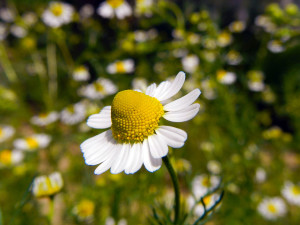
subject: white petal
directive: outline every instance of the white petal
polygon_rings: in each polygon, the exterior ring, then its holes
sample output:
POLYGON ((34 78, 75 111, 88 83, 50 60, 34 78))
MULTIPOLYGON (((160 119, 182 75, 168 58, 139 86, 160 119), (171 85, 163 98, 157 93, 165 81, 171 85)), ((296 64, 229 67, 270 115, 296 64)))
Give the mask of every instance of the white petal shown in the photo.
POLYGON ((81 149, 84 154, 82 155, 85 159, 85 163, 88 165, 96 165, 106 160, 110 155, 111 150, 116 144, 115 140, 114 140, 112 135, 111 130, 104 132, 99 135, 96 136, 87 140, 80 145, 81 149))
POLYGON ((165 113, 163 116, 166 120, 168 120, 172 122, 182 122, 187 121, 193 118, 198 113, 200 106, 197 102, 196 104, 191 105, 185 109, 183 110, 177 111, 173 111, 165 113))
POLYGON ((146 92, 145 94, 151 96, 153 96, 155 92, 156 88, 156 84, 155 83, 151 84, 151 85, 147 87, 146 92))
POLYGON ((112 18, 114 15, 114 11, 112 7, 106 2, 104 2, 101 4, 100 5, 97 10, 97 13, 101 16, 105 18, 112 18))
POLYGON ((202 92, 198 89, 195 89, 186 95, 180 98, 165 105, 164 108, 165 111, 178 111, 184 109, 189 106, 198 98, 201 93, 202 92))
POLYGON ((157 98, 158 98, 158 97, 167 91, 171 84, 169 81, 163 81, 165 82, 161 82, 155 91, 154 95, 152 96, 157 98))
POLYGON ((143 152, 143 157, 144 165, 147 170, 151 172, 153 172, 157 170, 161 167, 162 161, 161 157, 156 159, 151 156, 151 155, 149 147, 148 140, 144 140, 142 148, 143 152))
POLYGON ((130 148, 130 144, 123 144, 122 148, 118 154, 119 154, 116 158, 116 159, 112 165, 111 169, 111 173, 114 174, 116 174, 122 172, 125 168, 125 167, 127 160, 130 148))
POLYGON ((115 148, 114 150, 111 151, 110 156, 108 159, 98 166, 94 172, 97 175, 101 174, 108 170, 111 166, 115 160, 115 155, 118 154, 118 150, 117 152, 115 148))
POLYGON ((99 114, 94 114, 89 117, 87 121, 87 125, 90 127, 98 129, 102 129, 111 127, 111 106, 106 106, 101 110, 99 114))
POLYGON ((142 144, 140 143, 136 144, 138 145, 136 149, 136 158, 135 162, 136 161, 135 165, 131 168, 130 173, 132 174, 136 172, 140 169, 143 164, 143 155, 142 144))
POLYGON ((136 159, 137 154, 136 154, 138 146, 136 145, 138 144, 133 144, 130 149, 129 152, 127 160, 125 167, 125 173, 130 173, 131 169, 132 168, 134 167, 136 159))
POLYGON ((165 141, 167 145, 172 147, 175 148, 179 148, 183 146, 187 138, 187 134, 185 131, 178 128, 173 127, 169 126, 161 126, 154 132, 156 132, 158 136, 159 136, 165 141))
POLYGON ((148 137, 148 141, 151 154, 153 157, 154 158, 161 158, 167 155, 168 151, 168 147, 166 143, 165 143, 163 139, 162 139, 157 135, 155 134, 148 137))
POLYGON ((178 73, 174 80, 171 84, 165 92, 161 94, 163 95, 157 96, 157 98, 159 101, 163 101, 168 99, 175 95, 181 88, 182 87, 185 80, 185 73, 181 71, 181 72, 178 73))

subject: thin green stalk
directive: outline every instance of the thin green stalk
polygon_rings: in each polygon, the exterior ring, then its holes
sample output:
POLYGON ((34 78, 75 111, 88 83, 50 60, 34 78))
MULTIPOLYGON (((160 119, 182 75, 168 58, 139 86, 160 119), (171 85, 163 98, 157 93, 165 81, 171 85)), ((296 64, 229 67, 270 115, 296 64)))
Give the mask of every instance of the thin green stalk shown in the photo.
POLYGON ((180 208, 180 192, 178 179, 174 170, 167 156, 166 156, 162 158, 169 173, 172 180, 173 186, 174 186, 175 198, 175 203, 174 210, 175 214, 174 225, 178 224, 179 220, 180 208))
POLYGON ((50 199, 49 206, 49 211, 47 216, 48 218, 49 224, 51 225, 53 224, 54 210, 54 196, 50 196, 49 199, 50 199))
POLYGON ((57 43, 63 55, 63 57, 64 57, 67 64, 68 69, 70 73, 72 72, 74 64, 72 56, 69 50, 65 41, 61 39, 59 39, 58 38, 57 43))
POLYGON ((48 86, 49 90, 50 101, 55 102, 55 100, 57 96, 57 72, 56 53, 56 48, 55 44, 51 43, 47 45, 47 58, 48 70, 49 82, 48 86))
POLYGON ((11 64, 6 51, 4 44, 0 41, 0 63, 3 68, 4 71, 7 77, 7 78, 10 82, 14 82, 17 81, 17 76, 11 64))

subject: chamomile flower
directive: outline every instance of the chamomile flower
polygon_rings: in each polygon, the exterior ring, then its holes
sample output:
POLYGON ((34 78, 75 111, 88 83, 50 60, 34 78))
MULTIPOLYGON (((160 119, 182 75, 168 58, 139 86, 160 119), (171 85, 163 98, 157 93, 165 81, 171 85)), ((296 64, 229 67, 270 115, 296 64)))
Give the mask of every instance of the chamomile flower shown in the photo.
POLYGON ((145 15, 147 17, 151 17, 152 15, 152 9, 151 9, 154 3, 154 1, 152 0, 137 0, 136 3, 135 9, 135 13, 137 16, 141 15, 145 15))
POLYGON ((256 169, 255 178, 256 182, 259 183, 263 183, 266 179, 267 175, 265 170, 262 168, 260 167, 256 169))
POLYGON ((112 63, 107 66, 107 71, 109 74, 124 73, 132 73, 134 70, 134 61, 131 59, 127 59, 125 60, 118 60, 112 63))
POLYGON ((81 66, 76 67, 73 72, 72 76, 74 80, 79 81, 86 81, 90 78, 90 74, 86 66, 81 65, 81 66))
POLYGON ((45 134, 34 134, 30 136, 25 137, 27 138, 16 139, 13 143, 15 148, 21 150, 30 151, 34 150, 38 148, 46 148, 49 144, 51 140, 51 138, 49 135, 45 134))
POLYGON ((224 31, 222 32, 218 35, 218 37, 217 42, 220 47, 225 47, 232 43, 233 39, 231 33, 227 32, 229 31, 224 31))
MULTIPOLYGON (((204 211, 204 207, 200 200, 199 199, 195 200, 195 198, 191 195, 190 195, 187 200, 187 205, 189 210, 193 210, 192 212, 195 217, 199 217, 203 215, 204 211)), ((212 207, 215 204, 219 197, 220 196, 216 194, 212 194, 203 198, 203 201, 206 209, 208 209, 212 207)))
POLYGON ((280 53, 284 51, 285 49, 285 47, 283 46, 281 41, 277 40, 272 40, 268 42, 267 47, 272 53, 280 53))
POLYGON ((15 130, 12 126, 6 125, 0 125, 0 143, 5 141, 14 135, 15 131, 15 130))
POLYGON ((246 23, 244 21, 238 20, 236 21, 234 21, 229 24, 229 30, 234 33, 240 33, 244 31, 246 27, 246 23))
POLYGON ((206 194, 211 191, 218 187, 221 181, 220 177, 215 175, 211 176, 205 174, 203 175, 199 175, 194 178, 192 182, 192 190, 196 198, 199 199, 206 194))
POLYGON ((87 165, 96 165, 100 164, 96 169, 94 174, 100 174, 110 169, 111 173, 116 174, 125 171, 126 174, 131 174, 137 172, 143 164, 148 171, 153 172, 159 169, 162 163, 162 158, 168 154, 168 146, 175 148, 179 148, 183 146, 187 138, 186 132, 175 127, 159 125, 161 118, 174 122, 183 122, 191 119, 198 113, 200 104, 193 104, 200 94, 200 90, 196 89, 181 98, 166 104, 166 101, 179 92, 185 80, 185 74, 181 71, 172 82, 168 81, 163 82, 158 86, 154 83, 147 88, 145 94, 139 91, 129 90, 121 91, 115 96, 111 106, 107 106, 102 109, 99 114, 95 114, 89 117, 87 123, 92 128, 100 129, 111 128, 102 133, 83 142, 80 146, 87 165))
POLYGON ((281 192, 283 196, 290 204, 294 204, 295 205, 300 206, 300 186, 293 183, 289 181, 286 181, 283 188, 281 192))
POLYGON ((280 217, 283 217, 286 213, 286 206, 283 200, 279 197, 274 197, 272 198, 264 198, 260 204, 259 204, 257 209, 260 214, 265 218, 269 220, 275 220, 280 217))
POLYGON ((186 71, 189 73, 194 73, 197 69, 199 64, 199 60, 198 56, 194 55, 189 55, 182 58, 181 62, 184 69, 186 71))
POLYGON ((106 0, 100 4, 97 10, 97 13, 101 16, 105 18, 112 18, 115 16, 119 19, 124 19, 124 18, 132 15, 132 10, 129 4, 124 0, 106 0))
POLYGON ((15 12, 8 8, 1 8, 0 11, 0 19, 1 19, 6 22, 9 23, 14 21, 16 16, 15 17, 15 12))
POLYGON ((15 165, 19 163, 23 160, 24 156, 23 152, 19 150, 13 150, 5 149, 0 151, 0 167, 5 167, 15 165))
POLYGON ((55 172, 47 176, 45 175, 36 177, 33 182, 32 191, 33 195, 38 198, 41 197, 52 196, 57 193, 60 192, 63 186, 63 179, 60 173, 59 172, 55 172))
POLYGON ((83 102, 79 102, 77 103, 69 106, 62 110, 61 115, 61 120, 64 124, 73 125, 78 123, 84 120, 86 116, 86 108, 83 102))
POLYGON ((89 221, 93 220, 94 215, 93 217, 95 207, 95 203, 93 201, 86 199, 82 199, 73 209, 73 213, 77 216, 80 221, 89 221))
POLYGON ((54 122, 59 118, 59 114, 57 112, 53 111, 46 113, 42 113, 38 115, 33 116, 30 121, 31 121, 31 123, 36 125, 39 126, 46 126, 54 122))
POLYGON ((247 73, 248 78, 248 87, 251 91, 260 92, 264 90, 265 86, 264 81, 263 83, 264 75, 261 71, 254 70, 252 70, 247 73))
POLYGON ((236 80, 236 74, 233 72, 231 72, 223 70, 218 70, 217 73, 217 80, 221 83, 227 85, 233 84, 236 80))
POLYGON ((27 31, 24 27, 14 24, 14 26, 13 24, 10 28, 10 31, 14 36, 18 38, 22 38, 26 36, 28 32, 27 31))
POLYGON ((109 95, 115 94, 116 93, 118 89, 116 85, 111 81, 109 79, 103 78, 98 78, 94 83, 90 84, 79 89, 79 95, 84 96, 91 99, 102 99, 109 95))
POLYGON ((43 12, 42 17, 43 22, 47 25, 51 27, 56 28, 69 23, 73 20, 72 19, 74 12, 73 6, 72 6, 69 4, 61 2, 60 2, 53 1, 49 3, 49 7, 43 12))
POLYGON ((229 65, 239 65, 241 62, 243 58, 242 57, 240 53, 234 50, 230 50, 227 54, 225 58, 225 59, 229 65))
POLYGON ((221 167, 221 163, 218 161, 214 160, 210 160, 209 162, 208 160, 207 167, 208 171, 213 174, 220 174, 222 169, 221 167))

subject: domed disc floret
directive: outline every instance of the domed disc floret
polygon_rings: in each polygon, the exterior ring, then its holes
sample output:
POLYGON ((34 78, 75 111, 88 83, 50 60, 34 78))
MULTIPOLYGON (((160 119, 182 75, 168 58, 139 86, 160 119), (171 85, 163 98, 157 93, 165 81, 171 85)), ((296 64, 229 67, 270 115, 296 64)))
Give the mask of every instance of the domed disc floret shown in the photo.
POLYGON ((118 93, 115 97, 112 103, 111 112, 112 127, 111 127, 113 136, 118 142, 123 143, 134 143, 143 142, 144 139, 153 134, 154 134, 154 130, 158 127, 158 123, 164 112, 162 104, 155 98, 140 92, 131 90, 126 90, 118 93))

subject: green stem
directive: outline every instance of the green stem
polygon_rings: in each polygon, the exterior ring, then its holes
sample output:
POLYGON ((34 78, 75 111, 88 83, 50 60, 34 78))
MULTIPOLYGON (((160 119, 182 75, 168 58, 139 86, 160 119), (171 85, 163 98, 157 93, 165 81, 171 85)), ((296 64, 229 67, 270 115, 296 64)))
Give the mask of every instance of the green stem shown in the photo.
POLYGON ((73 70, 74 64, 72 56, 65 41, 61 39, 59 39, 58 38, 57 43, 63 55, 63 57, 64 57, 67 64, 67 68, 68 68, 70 74, 73 70))
POLYGON ((49 211, 47 216, 48 218, 49 224, 51 225, 53 224, 54 210, 54 196, 50 196, 49 199, 50 200, 49 205, 49 211))
POLYGON ((2 66, 5 73, 7 77, 10 82, 15 82, 17 80, 17 76, 11 64, 6 51, 4 44, 0 41, 0 63, 2 66))
MULTIPOLYGON (((57 96, 57 72, 56 53, 56 48, 54 44, 52 43, 47 45, 47 62, 48 66, 49 84, 49 93, 50 99, 48 99, 52 101, 52 103, 56 101, 55 100, 57 96)), ((50 105, 52 105, 51 103, 50 105)))
POLYGON ((174 225, 178 224, 179 220, 180 208, 180 192, 178 179, 174 170, 167 156, 166 156, 162 158, 169 173, 172 180, 173 186, 174 186, 175 198, 175 205, 174 210, 175 214, 174 225))

